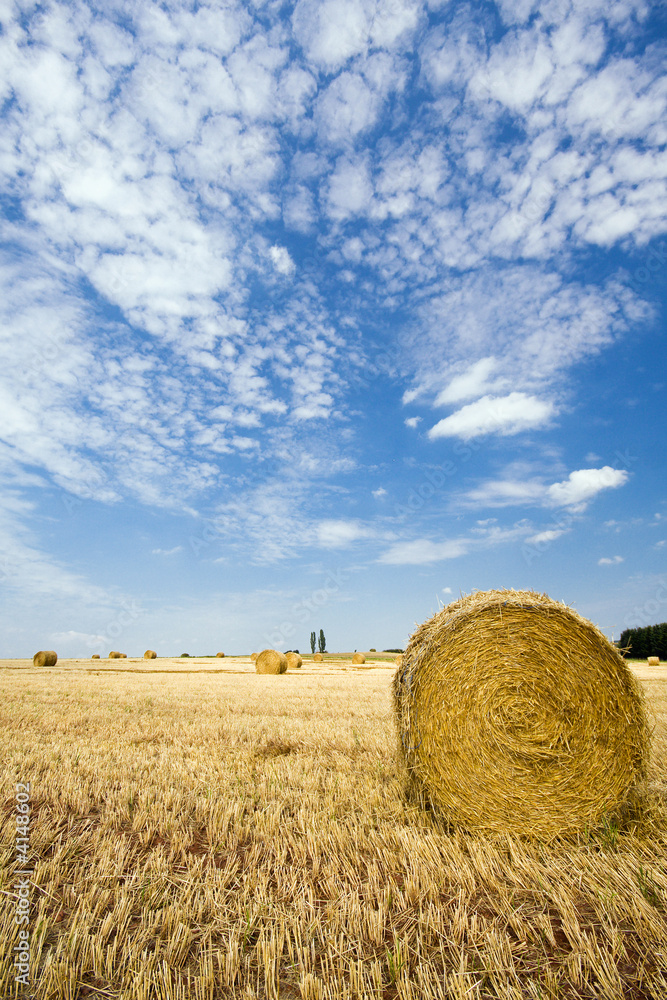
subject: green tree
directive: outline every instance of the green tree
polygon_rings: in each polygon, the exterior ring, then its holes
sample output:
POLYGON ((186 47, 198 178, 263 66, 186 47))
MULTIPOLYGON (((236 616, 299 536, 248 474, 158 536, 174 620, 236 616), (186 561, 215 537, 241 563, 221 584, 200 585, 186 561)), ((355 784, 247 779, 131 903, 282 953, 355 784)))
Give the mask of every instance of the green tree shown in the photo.
POLYGON ((316 635, 315 631, 311 631, 310 638, 311 653, 313 654, 315 653, 316 643, 316 635))
POLYGON ((322 629, 320 629, 319 638, 319 652, 323 654, 326 648, 326 642, 324 633, 322 629))

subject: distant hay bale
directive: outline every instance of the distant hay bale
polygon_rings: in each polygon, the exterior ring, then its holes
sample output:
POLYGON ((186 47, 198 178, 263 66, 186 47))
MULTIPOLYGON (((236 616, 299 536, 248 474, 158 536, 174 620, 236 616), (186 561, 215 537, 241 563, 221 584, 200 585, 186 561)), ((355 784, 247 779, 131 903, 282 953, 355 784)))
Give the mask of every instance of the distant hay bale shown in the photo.
POLYGON ((122 658, 123 654, 117 651, 110 651, 108 658, 122 658))
POLYGON ((660 658, 656 656, 648 656, 647 661, 648 665, 652 666, 656 666, 660 665, 660 658))
POLYGON ((359 664, 365 663, 365 658, 364 654, 358 652, 354 654, 352 659, 352 663, 359 664))
POLYGON ((614 645, 590 622, 570 608, 532 591, 499 590, 470 594, 450 604, 415 630, 394 677, 393 690, 399 757, 409 793, 449 821, 473 832, 512 832, 547 840, 574 834, 614 816, 621 821, 647 774, 649 735, 643 690, 614 645))
POLYGON ((301 667, 303 663, 303 660, 300 654, 293 652, 289 652, 285 654, 287 662, 288 668, 292 669, 301 667))
POLYGON ((282 653, 273 649, 266 649, 259 653, 255 662, 255 669, 258 674, 282 674, 286 672, 288 664, 286 656, 282 653))
POLYGON ((394 662, 396 666, 402 666, 403 662, 403 655, 399 655, 395 657, 394 662))
POLYGON ((255 662, 257 659, 259 654, 255 652, 253 652, 250 657, 251 661, 255 662))
POLYGON ((157 653, 154 651, 149 649, 145 651, 143 658, 146 659, 153 659, 157 658, 157 653))
POLYGON ((57 662, 57 652, 50 650, 46 651, 42 650, 35 653, 33 657, 33 666, 54 666, 57 662))
POLYGON ((322 662, 323 660, 323 656, 321 653, 317 653, 313 655, 313 662, 322 662))
POLYGON ((127 654, 123 653, 121 653, 119 654, 120 658, 127 658, 127 654))
POLYGON ((92 657, 90 658, 96 659, 94 658, 100 659, 100 654, 92 654, 92 657))
POLYGON ((225 657, 225 653, 223 652, 217 652, 216 654, 216 658, 223 658, 225 657))

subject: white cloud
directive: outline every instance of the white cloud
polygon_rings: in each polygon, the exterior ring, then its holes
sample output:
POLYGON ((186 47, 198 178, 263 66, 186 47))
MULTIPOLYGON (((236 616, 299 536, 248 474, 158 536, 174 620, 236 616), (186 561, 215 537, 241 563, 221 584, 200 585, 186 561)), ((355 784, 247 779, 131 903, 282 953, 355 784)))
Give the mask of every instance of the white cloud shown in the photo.
POLYGON ((514 392, 504 397, 485 396, 473 403, 467 405, 448 417, 440 421, 429 430, 428 437, 432 440, 442 437, 459 437, 466 440, 479 436, 493 433, 505 436, 544 426, 554 414, 555 409, 553 403, 542 401, 535 397, 518 392, 514 392))
POLYGON ((547 500, 557 506, 582 507, 603 489, 617 488, 626 484, 629 478, 628 472, 624 470, 616 470, 607 465, 599 469, 587 469, 577 470, 571 473, 567 480, 551 485, 547 491, 547 500))
POLYGON ((274 245, 269 248, 269 254, 275 269, 279 273, 285 276, 291 276, 295 270, 295 264, 286 248, 278 245, 274 245))
POLYGON ((611 558, 603 557, 598 560, 598 565, 602 566, 605 565, 616 565, 621 563, 624 561, 623 557, 617 555, 611 558))
POLYGON ((547 529, 527 538, 526 541, 529 544, 541 544, 550 543, 556 540, 568 531, 566 529, 547 529))
POLYGON ((374 123, 379 109, 379 103, 376 96, 359 74, 346 72, 339 75, 320 96, 317 101, 317 111, 318 127, 322 141, 336 143, 348 143, 374 123))
POLYGON ((377 498, 381 498, 387 495, 387 490, 381 487, 376 490, 372 491, 372 495, 377 498))
POLYGON ((488 383, 489 375, 498 367, 495 357, 485 357, 476 362, 461 374, 454 377, 446 388, 439 393, 435 400, 435 406, 455 403, 481 395, 485 391, 492 387, 488 383))
POLYGON ((416 417, 406 418, 404 422, 406 426, 412 428, 416 428, 421 421, 422 420, 422 416, 414 416, 416 417))
POLYGON ((428 539, 418 539, 413 541, 396 543, 379 557, 378 562, 393 565, 421 565, 456 558, 466 554, 469 548, 469 542, 463 539, 440 542, 435 542, 428 539))
POLYGON ((317 544, 325 548, 338 548, 345 547, 352 542, 370 535, 369 529, 356 520, 323 520, 316 525, 316 534, 317 544))
POLYGON ((336 221, 340 221, 356 215, 364 215, 368 209, 372 196, 373 191, 369 175, 368 166, 364 159, 358 156, 352 159, 340 158, 337 163, 335 169, 328 182, 326 197, 329 215, 336 221))
POLYGON ((152 554, 159 555, 167 556, 171 556, 183 550, 183 546, 179 545, 167 550, 157 548, 152 550, 152 554))

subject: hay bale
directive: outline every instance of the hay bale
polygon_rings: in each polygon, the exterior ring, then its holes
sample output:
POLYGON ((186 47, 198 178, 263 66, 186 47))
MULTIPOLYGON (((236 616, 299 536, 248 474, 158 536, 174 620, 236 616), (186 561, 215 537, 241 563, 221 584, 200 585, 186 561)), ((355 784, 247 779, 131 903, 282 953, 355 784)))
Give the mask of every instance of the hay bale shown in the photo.
POLYGON ((313 655, 313 662, 322 662, 323 660, 323 656, 321 653, 317 653, 313 655))
POLYGON ((119 654, 120 658, 127 658, 127 654, 121 653, 119 654))
POLYGON ((92 656, 91 658, 95 659, 100 659, 100 654, 92 654, 92 656))
POLYGON ((399 655, 395 657, 394 662, 396 666, 402 666, 403 662, 403 655, 399 655))
POLYGON ((120 652, 116 651, 110 651, 108 658, 122 658, 123 653, 122 655, 120 652))
POLYGON ((255 663, 255 669, 258 674, 282 674, 286 672, 288 667, 286 656, 282 653, 273 649, 265 649, 257 655, 255 663))
POLYGON ((216 654, 216 658, 223 658, 225 657, 225 653, 223 652, 217 652, 216 654))
POLYGON ((292 669, 301 667, 303 663, 303 660, 300 654, 291 651, 285 654, 288 668, 292 669))
POLYGON ((358 652, 354 654, 352 659, 352 663, 359 664, 365 663, 365 658, 364 654, 358 652))
POLYGON ((571 835, 602 822, 603 816, 621 818, 647 772, 649 736, 643 690, 618 651, 595 626, 568 607, 531 591, 500 590, 474 593, 450 604, 414 631, 392 685, 400 762, 406 776, 408 792, 451 822, 471 831, 516 833, 546 840, 571 835))
POLYGON ((157 654, 155 651, 148 649, 150 650, 146 650, 143 656, 144 659, 153 659, 157 658, 157 654))
POLYGON ((57 662, 57 652, 50 650, 46 651, 42 650, 35 653, 33 657, 33 666, 54 666, 57 662))
POLYGON ((650 656, 647 658, 647 662, 649 666, 656 666, 660 665, 660 658, 656 656, 650 656))
POLYGON ((250 657, 251 661, 254 662, 257 660, 259 654, 255 652, 253 652, 250 657))

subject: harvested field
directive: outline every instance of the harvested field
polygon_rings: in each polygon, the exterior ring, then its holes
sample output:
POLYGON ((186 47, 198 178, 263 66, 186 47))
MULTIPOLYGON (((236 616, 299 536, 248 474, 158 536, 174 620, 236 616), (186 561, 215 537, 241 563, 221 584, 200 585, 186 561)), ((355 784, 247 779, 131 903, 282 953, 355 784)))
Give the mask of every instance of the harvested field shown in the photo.
POLYGON ((444 827, 434 815, 404 800, 396 760, 391 691, 393 656, 376 663, 370 654, 362 672, 347 657, 313 665, 311 657, 272 683, 270 700, 249 656, 220 659, 174 660, 59 661, 54 668, 33 668, 31 661, 0 661, 3 889, 0 997, 15 997, 10 953, 16 937, 11 896, 14 877, 14 782, 31 781, 32 941, 35 1000, 94 997, 140 1000, 237 1000, 372 1000, 450 998, 665 1000, 667 988, 667 668, 632 663, 658 724, 652 742, 646 810, 621 831, 605 824, 577 841, 546 846, 510 836, 483 837, 444 827))

